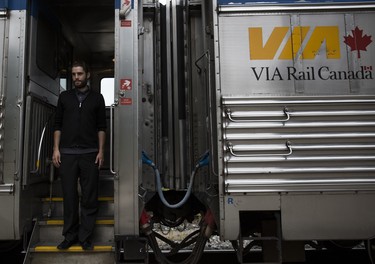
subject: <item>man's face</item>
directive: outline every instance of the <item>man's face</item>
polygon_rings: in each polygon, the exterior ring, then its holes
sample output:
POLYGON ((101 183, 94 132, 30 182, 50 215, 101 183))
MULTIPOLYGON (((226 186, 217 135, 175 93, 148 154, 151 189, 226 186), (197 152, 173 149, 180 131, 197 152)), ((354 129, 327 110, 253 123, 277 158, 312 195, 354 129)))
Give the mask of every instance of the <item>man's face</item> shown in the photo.
POLYGON ((84 88, 87 84, 87 80, 88 80, 90 75, 84 71, 84 69, 80 66, 76 67, 73 67, 72 70, 72 77, 73 83, 76 88, 84 88))

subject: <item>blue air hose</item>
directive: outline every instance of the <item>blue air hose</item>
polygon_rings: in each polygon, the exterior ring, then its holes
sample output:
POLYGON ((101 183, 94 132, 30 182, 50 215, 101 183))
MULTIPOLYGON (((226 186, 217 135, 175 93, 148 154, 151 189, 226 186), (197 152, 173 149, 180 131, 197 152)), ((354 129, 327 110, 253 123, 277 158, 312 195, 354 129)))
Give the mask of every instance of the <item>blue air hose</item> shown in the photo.
POLYGON ((160 173, 155 164, 147 155, 143 150, 142 153, 142 162, 147 165, 148 165, 153 168, 154 172, 155 172, 157 189, 159 196, 164 205, 172 209, 181 207, 182 205, 186 203, 191 194, 193 184, 195 175, 198 169, 204 166, 207 166, 209 162, 209 153, 208 151, 203 155, 202 156, 194 168, 191 175, 190 182, 188 189, 185 195, 181 201, 175 204, 170 204, 165 198, 162 189, 160 173))

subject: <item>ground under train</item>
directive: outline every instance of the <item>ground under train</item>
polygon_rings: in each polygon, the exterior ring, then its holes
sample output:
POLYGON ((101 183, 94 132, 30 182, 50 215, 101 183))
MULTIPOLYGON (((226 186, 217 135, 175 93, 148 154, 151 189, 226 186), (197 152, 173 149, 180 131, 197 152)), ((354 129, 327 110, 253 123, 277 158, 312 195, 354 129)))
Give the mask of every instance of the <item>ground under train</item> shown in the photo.
POLYGON ((262 261, 275 263, 304 261, 305 244, 319 248, 351 248, 359 244, 366 245, 371 262, 374 257, 375 213, 375 54, 375 2, 335 0, 330 2, 281 0, 277 1, 181 0, 160 1, 146 0, 0 0, 0 245, 3 250, 23 240, 27 251, 24 263, 148 263, 149 251, 162 263, 173 263, 173 259, 159 248, 159 239, 167 241, 175 253, 189 244, 191 253, 183 263, 197 263, 211 235, 218 235, 222 241, 231 241, 238 263, 247 262, 246 255, 255 244, 262 249, 262 261), (91 252, 83 252, 77 245, 65 253, 55 249, 61 239, 62 219, 61 193, 58 172, 51 165, 53 115, 59 93, 72 87, 69 66, 75 58, 85 59, 91 66, 91 87, 106 95, 108 125, 105 165, 101 171, 100 210, 94 237, 95 249, 91 252), (200 218, 200 228, 177 245, 161 237, 153 228, 156 222, 168 227, 176 227, 200 218))

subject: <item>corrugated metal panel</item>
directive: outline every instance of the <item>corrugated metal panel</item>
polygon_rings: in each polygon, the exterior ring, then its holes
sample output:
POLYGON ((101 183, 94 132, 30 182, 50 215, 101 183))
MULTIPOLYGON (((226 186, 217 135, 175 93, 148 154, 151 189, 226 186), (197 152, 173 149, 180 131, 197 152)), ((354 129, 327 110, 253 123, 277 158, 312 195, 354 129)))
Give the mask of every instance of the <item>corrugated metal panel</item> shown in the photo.
POLYGON ((346 97, 306 97, 242 98, 225 97, 222 99, 224 164, 225 176, 225 189, 227 193, 316 191, 340 191, 375 190, 375 97, 358 96, 346 97))

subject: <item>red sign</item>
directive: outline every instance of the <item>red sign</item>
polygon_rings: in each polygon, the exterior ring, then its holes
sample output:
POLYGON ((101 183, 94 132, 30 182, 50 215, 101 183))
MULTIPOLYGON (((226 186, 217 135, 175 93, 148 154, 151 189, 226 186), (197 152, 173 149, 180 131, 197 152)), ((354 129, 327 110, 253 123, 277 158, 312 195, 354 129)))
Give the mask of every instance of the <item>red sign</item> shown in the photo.
POLYGON ((121 79, 120 82, 120 90, 132 90, 132 79, 121 79))
POLYGON ((132 21, 130 20, 121 20, 121 27, 131 27, 132 25, 132 21))
POLYGON ((132 105, 132 98, 120 98, 120 105, 132 105))

